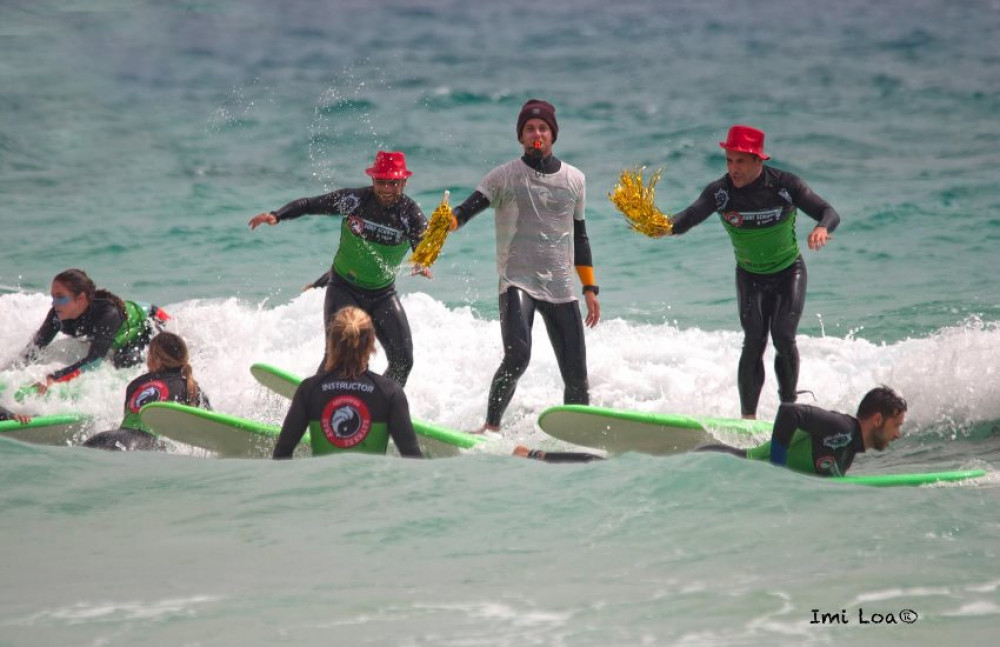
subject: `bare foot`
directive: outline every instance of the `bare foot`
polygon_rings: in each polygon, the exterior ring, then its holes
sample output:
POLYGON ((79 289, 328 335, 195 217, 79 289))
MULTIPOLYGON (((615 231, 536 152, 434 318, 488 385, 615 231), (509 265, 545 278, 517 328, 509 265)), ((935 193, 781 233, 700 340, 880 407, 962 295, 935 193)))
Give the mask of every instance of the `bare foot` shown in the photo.
POLYGON ((491 425, 485 422, 480 428, 469 433, 476 434, 483 434, 487 432, 499 433, 501 427, 491 425))
POLYGON ((754 414, 744 414, 740 417, 745 420, 756 420, 756 415, 754 414))

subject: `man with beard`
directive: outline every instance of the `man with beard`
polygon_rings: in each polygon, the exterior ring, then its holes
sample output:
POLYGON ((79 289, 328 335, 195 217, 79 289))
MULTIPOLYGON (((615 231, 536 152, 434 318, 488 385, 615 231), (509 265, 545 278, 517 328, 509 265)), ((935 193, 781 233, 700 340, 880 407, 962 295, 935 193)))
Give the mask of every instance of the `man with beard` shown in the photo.
POLYGON ((768 460, 776 465, 786 466, 792 470, 824 476, 844 476, 849 469, 856 454, 871 449, 882 451, 900 437, 900 428, 904 424, 907 402, 888 386, 880 386, 867 393, 861 401, 855 416, 825 410, 814 406, 795 404, 782 404, 777 412, 770 441, 755 448, 741 449, 719 444, 701 446, 695 451, 718 451, 756 460, 768 460))

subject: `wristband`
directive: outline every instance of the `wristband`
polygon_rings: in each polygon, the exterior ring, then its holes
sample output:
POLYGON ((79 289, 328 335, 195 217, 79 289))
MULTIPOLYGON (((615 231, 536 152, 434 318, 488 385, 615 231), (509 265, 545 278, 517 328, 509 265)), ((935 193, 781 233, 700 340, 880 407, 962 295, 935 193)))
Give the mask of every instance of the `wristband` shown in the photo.
POLYGON ((587 291, 592 292, 597 297, 599 293, 599 286, 595 285, 585 285, 582 290, 585 294, 587 291))
POLYGON ((787 462, 787 456, 788 448, 784 445, 772 440, 770 448, 770 462, 775 465, 784 466, 787 462))

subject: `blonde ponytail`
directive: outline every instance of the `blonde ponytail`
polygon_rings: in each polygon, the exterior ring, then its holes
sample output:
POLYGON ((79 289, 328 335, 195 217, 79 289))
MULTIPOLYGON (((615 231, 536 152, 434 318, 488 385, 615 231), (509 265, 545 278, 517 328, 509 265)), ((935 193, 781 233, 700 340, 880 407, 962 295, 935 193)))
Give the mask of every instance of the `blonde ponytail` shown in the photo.
POLYGON ((375 351, 375 336, 373 323, 369 315, 359 308, 348 306, 337 312, 330 324, 327 339, 327 357, 325 367, 326 372, 337 371, 340 376, 351 379, 356 379, 367 369, 370 357, 375 351))

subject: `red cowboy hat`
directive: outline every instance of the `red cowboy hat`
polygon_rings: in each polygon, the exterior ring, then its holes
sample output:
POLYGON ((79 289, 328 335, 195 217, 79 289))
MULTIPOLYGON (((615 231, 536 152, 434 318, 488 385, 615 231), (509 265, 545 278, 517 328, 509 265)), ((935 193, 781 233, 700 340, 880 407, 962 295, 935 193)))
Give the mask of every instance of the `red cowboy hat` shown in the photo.
POLYGON ((403 152, 394 152, 378 151, 373 166, 367 169, 365 173, 373 178, 382 180, 391 179, 405 179, 410 177, 413 173, 406 168, 405 156, 403 152))
POLYGON ((765 135, 763 131, 749 126, 741 125, 734 125, 729 130, 726 142, 719 142, 720 147, 724 149, 756 155, 763 160, 768 160, 771 156, 764 154, 764 145, 765 135))

